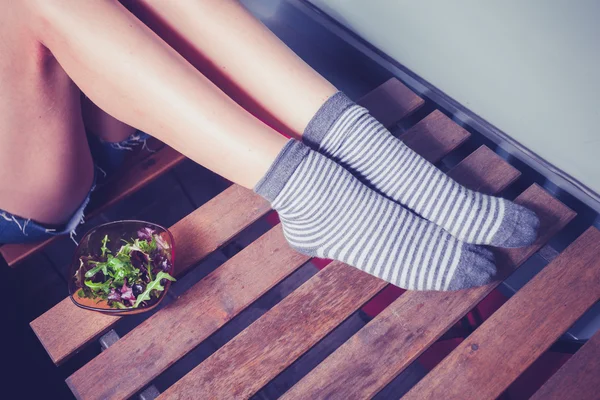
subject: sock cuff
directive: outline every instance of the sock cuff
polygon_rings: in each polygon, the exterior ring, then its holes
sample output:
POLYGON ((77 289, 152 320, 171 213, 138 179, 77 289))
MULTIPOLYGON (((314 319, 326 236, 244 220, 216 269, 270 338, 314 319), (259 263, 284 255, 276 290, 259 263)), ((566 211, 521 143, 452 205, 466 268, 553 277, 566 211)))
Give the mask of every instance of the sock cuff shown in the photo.
POLYGON ((333 95, 324 103, 313 117, 305 129, 303 135, 303 141, 309 145, 312 149, 319 149, 320 143, 331 127, 344 111, 355 104, 355 103, 342 92, 338 92, 333 95))
POLYGON ((267 172, 255 186, 254 191, 272 203, 276 198, 297 168, 304 159, 310 150, 307 146, 296 140, 290 139, 277 156, 267 172))

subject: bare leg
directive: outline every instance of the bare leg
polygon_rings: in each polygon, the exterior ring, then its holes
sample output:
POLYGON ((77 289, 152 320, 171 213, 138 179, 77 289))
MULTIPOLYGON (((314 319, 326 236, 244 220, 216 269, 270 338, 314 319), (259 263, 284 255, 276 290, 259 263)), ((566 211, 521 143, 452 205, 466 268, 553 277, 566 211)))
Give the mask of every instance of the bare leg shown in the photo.
POLYGON ((100 138, 103 141, 112 143, 121 142, 127 139, 131 134, 135 133, 136 129, 114 118, 99 108, 87 98, 83 98, 81 101, 82 105, 82 113, 86 130, 100 138))
POLYGON ((264 112, 275 120, 274 126, 298 139, 310 120, 325 101, 337 91, 335 87, 311 68, 238 2, 233 0, 179 0, 175 2, 160 0, 125 1, 131 10, 198 68, 251 112, 265 120, 264 112))
MULTIPOLYGON (((281 132, 300 139, 305 127, 326 99, 336 92, 336 88, 303 61, 239 3, 231 0, 183 0, 175 2, 167 2, 160 0, 121 0, 124 5, 219 87, 248 111, 281 132)), ((88 102, 83 102, 86 125, 106 141, 121 141, 135 130, 112 118, 88 102)))
POLYGON ((117 119, 153 135, 199 163, 228 179, 247 187, 253 187, 264 174, 287 140, 249 114, 227 96, 141 22, 115 1, 91 1, 81 2, 76 0, 48 1, 32 1, 31 13, 35 18, 33 26, 43 44, 48 47, 68 74, 92 101, 117 119))
POLYGON ((79 90, 52 56, 39 42, 28 26, 28 15, 21 1, 0 1, 0 79, 0 210, 47 224, 61 224, 66 222, 88 194, 93 179, 93 166, 84 130, 80 109, 79 90))

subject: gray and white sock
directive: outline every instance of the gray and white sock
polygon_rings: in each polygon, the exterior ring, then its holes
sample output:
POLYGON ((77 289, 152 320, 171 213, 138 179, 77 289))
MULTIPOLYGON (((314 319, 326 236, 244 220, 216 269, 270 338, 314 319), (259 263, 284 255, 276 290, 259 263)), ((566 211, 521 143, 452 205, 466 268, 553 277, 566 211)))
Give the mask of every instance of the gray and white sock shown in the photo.
POLYGON ((267 199, 279 214, 285 237, 293 248, 307 255, 339 260, 403 288, 421 290, 455 290, 483 285, 492 281, 496 271, 492 253, 481 247, 461 242, 436 225, 420 218, 400 205, 375 192, 360 182, 350 173, 333 161, 295 140, 290 140, 280 153, 269 170, 257 185, 255 191, 267 199))
POLYGON ((366 184, 393 200, 414 211, 424 218, 438 225, 459 239, 468 243, 507 247, 519 247, 531 244, 536 238, 539 221, 535 213, 506 199, 485 195, 470 190, 457 183, 397 139, 362 107, 353 103, 344 93, 339 92, 327 100, 308 125, 302 139, 312 147, 345 167, 366 184))

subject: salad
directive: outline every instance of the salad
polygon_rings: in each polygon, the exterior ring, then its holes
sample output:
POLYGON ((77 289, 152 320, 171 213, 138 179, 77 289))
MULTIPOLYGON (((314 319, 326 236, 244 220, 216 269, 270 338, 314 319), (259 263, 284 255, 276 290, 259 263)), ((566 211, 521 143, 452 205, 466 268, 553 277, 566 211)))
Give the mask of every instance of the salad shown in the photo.
POLYGON ((153 228, 145 227, 137 232, 137 237, 129 240, 121 239, 122 243, 112 244, 113 251, 109 248, 110 242, 108 235, 104 236, 99 254, 93 254, 79 257, 80 266, 74 275, 75 283, 79 289, 77 293, 79 297, 95 300, 99 303, 105 300, 109 307, 117 309, 147 308, 158 300, 169 281, 176 281, 169 273, 172 269, 172 263, 168 255, 169 245, 153 228))

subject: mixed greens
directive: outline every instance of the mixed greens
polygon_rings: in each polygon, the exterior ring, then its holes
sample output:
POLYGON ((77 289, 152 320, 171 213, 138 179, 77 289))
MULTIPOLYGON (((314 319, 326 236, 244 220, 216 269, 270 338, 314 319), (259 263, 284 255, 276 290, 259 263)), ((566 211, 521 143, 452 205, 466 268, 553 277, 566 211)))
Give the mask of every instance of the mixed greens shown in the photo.
POLYGON ((168 281, 176 281, 169 273, 173 267, 169 257, 169 247, 167 242, 151 228, 147 227, 137 232, 137 238, 133 238, 129 241, 121 239, 123 243, 117 251, 113 253, 108 246, 110 242, 108 236, 104 236, 100 250, 100 254, 79 257, 80 266, 74 276, 76 285, 80 288, 77 293, 80 297, 101 301, 106 301, 110 308, 125 309, 148 307, 159 299, 168 281))

